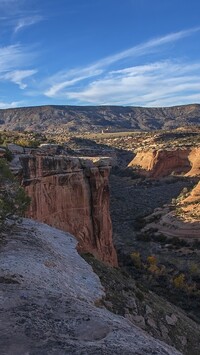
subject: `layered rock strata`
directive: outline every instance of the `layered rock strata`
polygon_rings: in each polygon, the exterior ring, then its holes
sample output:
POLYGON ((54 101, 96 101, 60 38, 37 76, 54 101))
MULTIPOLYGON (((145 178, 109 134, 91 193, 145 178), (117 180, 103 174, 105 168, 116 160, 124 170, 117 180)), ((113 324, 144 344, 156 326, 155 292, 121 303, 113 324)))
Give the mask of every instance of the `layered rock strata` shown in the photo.
MULTIPOLYGON (((162 234, 168 237, 177 237, 186 239, 191 242, 200 237, 200 183, 198 183, 196 187, 190 192, 180 199, 176 200, 176 205, 166 206, 164 208, 156 210, 154 213, 146 218, 147 224, 143 231, 144 232, 153 228, 162 234)), ((173 174, 180 174, 185 176, 198 178, 200 175, 200 146, 189 148, 163 149, 156 150, 155 148, 148 151, 139 151, 129 165, 129 166, 137 169, 143 176, 156 179, 173 174)))
POLYGON ((154 149, 147 151, 139 151, 131 162, 130 161, 129 167, 133 167, 138 169, 142 175, 152 178, 158 178, 163 177, 169 175, 173 173, 178 174, 183 174, 189 176, 200 176, 200 147, 193 147, 195 148, 162 149, 158 150, 154 149))
POLYGON ((117 266, 117 258, 112 239, 112 226, 109 209, 109 187, 108 180, 110 169, 110 161, 105 159, 94 162, 88 159, 68 157, 64 155, 60 155, 50 156, 42 154, 21 154, 19 158, 22 169, 22 183, 31 199, 31 204, 27 215, 32 218, 71 233, 78 238, 78 249, 82 252, 89 252, 110 265, 117 266))
POLYGON ((159 208, 154 211, 155 212, 146 218, 147 225, 143 228, 143 232, 151 230, 152 228, 157 230, 157 233, 160 233, 168 237, 176 237, 180 238, 185 239, 189 242, 193 242, 200 237, 200 181, 190 192, 186 193, 186 195, 181 197, 177 200, 175 205, 167 206, 167 205, 163 208, 159 208))
MULTIPOLYGON (((186 197, 181 202, 182 208, 186 217, 191 220, 194 221, 198 219, 199 223, 200 221, 200 180, 198 183, 186 197)), ((200 237, 200 233, 199 231, 199 235, 200 237)))

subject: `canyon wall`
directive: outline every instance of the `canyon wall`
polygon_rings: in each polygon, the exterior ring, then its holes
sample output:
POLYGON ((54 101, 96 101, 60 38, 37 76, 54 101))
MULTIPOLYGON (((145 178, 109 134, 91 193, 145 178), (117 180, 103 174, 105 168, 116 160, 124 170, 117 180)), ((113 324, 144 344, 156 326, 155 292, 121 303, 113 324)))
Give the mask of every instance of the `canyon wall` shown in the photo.
POLYGON ((171 205, 165 205, 161 208, 155 209, 153 213, 145 218, 146 223, 143 229, 142 228, 142 233, 151 233, 151 235, 153 230, 155 235, 160 236, 164 236, 170 238, 176 238, 183 239, 189 243, 193 243, 197 241, 200 237, 200 180, 190 191, 186 191, 179 196, 171 205))
POLYGON ((200 176, 200 147, 193 147, 195 148, 162 149, 158 150, 154 149, 147 151, 138 151, 134 159, 130 162, 129 167, 133 167, 138 168, 139 172, 143 175, 147 177, 156 178, 163 177, 169 175, 173 173, 179 174, 183 174, 189 176, 200 176))
MULTIPOLYGON (((187 194, 185 198, 181 201, 180 206, 181 207, 184 214, 184 218, 188 220, 193 223, 198 222, 200 222, 200 180, 195 187, 188 193, 187 194)), ((199 229, 199 238, 200 236, 200 227, 199 229)))
POLYGON ((52 156, 36 154, 21 154, 19 158, 22 168, 22 183, 31 199, 31 204, 27 216, 73 234, 78 240, 78 250, 82 252, 89 252, 104 262, 113 266, 117 266, 117 258, 112 239, 112 226, 109 209, 109 187, 108 180, 110 169, 110 164, 105 160, 100 159, 95 163, 87 159, 75 158, 62 155, 58 155, 52 156))
POLYGON ((200 176, 200 147, 196 147, 196 148, 191 149, 188 158, 189 160, 191 165, 191 169, 189 171, 186 175, 187 176, 200 176))

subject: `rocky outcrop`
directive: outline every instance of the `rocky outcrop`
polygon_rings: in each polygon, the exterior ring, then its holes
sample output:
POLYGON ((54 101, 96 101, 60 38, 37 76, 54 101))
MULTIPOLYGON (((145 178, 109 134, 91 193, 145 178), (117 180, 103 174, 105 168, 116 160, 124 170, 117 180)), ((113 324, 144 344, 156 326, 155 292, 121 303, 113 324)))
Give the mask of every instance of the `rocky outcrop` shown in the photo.
MULTIPOLYGON (((160 233, 168 237, 177 237, 186 239, 191 242, 200 237, 200 211, 199 207, 200 197, 200 185, 198 184, 191 192, 187 193, 185 197, 177 200, 175 205, 166 206, 160 210, 156 211, 151 215, 147 217, 147 225, 143 230, 144 232, 154 228, 160 233)), ((151 178, 159 178, 173 174, 180 174, 189 177, 200 177, 200 146, 191 148, 163 149, 157 150, 139 151, 129 166, 137 169, 141 175, 151 178)))
POLYGON ((188 176, 200 176, 200 147, 198 147, 191 149, 188 158, 190 162, 191 168, 187 174, 185 175, 188 176))
POLYGON ((199 184, 197 184, 183 201, 183 203, 194 204, 199 204, 200 200, 200 182, 197 183, 199 184))
MULTIPOLYGON (((75 248, 76 242, 72 236, 49 226, 30 220, 24 219, 21 225, 12 226, 11 232, 4 236, 4 241, 1 245, 0 272, 0 355, 73 355, 84 354, 129 355, 133 354, 178 355, 178 351, 162 342, 153 338, 126 319, 110 312, 104 308, 94 306, 100 303, 104 293, 99 279, 88 264, 79 256, 75 248)), ((193 354, 198 354, 198 349, 193 354)), ((174 324, 169 326, 174 328, 174 324)))
POLYGON ((183 174, 189 176, 200 176, 200 147, 193 147, 195 148, 173 149, 165 149, 157 150, 155 149, 147 151, 139 151, 136 155, 134 159, 130 162, 129 167, 137 168, 139 172, 143 175, 147 177, 154 178, 158 178, 163 177, 169 175, 173 173, 178 174, 183 174))
POLYGON ((178 238, 187 240, 190 244, 200 237, 200 222, 199 218, 195 220, 188 219, 188 214, 183 209, 180 216, 177 215, 176 211, 170 211, 169 207, 164 207, 159 213, 159 219, 158 217, 158 213, 156 210, 152 215, 148 216, 146 220, 148 224, 142 229, 142 233, 154 230, 157 235, 163 235, 167 237, 172 237, 172 238, 176 237, 178 238), (153 222, 148 223, 148 220, 150 220, 153 222))
POLYGON ((198 182, 198 184, 189 192, 182 198, 179 204, 180 210, 182 213, 184 217, 184 222, 188 221, 194 224, 195 222, 198 223, 199 223, 199 238, 200 236, 200 182, 198 182))
POLYGON ((188 242, 192 242, 200 237, 200 181, 191 191, 185 193, 185 195, 180 196, 171 206, 167 206, 167 205, 163 208, 159 208, 152 214, 146 218, 147 225, 143 228, 143 232, 148 231, 152 229, 156 230, 158 234, 162 234, 168 237, 177 237, 182 239, 186 239, 188 242))
POLYGON ((110 162, 105 160, 100 159, 95 163, 87 159, 69 157, 62 155, 48 156, 37 152, 34 154, 23 154, 18 157, 21 165, 22 183, 31 199, 31 204, 27 216, 73 234, 79 240, 78 247, 79 251, 84 252, 89 252, 110 265, 117 266, 117 258, 112 239, 112 226, 109 209, 109 189, 108 180, 110 168, 110 162))

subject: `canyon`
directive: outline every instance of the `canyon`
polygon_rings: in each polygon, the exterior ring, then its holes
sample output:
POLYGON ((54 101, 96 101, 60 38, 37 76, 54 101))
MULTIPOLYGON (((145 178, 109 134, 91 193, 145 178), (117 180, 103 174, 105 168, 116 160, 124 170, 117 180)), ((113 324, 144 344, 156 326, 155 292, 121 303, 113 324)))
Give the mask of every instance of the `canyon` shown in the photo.
MULTIPOLYGON (((186 178, 196 178, 198 182, 200 175, 200 146, 195 146, 195 147, 159 149, 160 150, 153 149, 146 151, 142 151, 137 152, 133 160, 129 163, 129 167, 136 168, 139 173, 147 178, 158 179, 168 176, 172 174, 181 176, 186 178)), ((145 232, 153 228, 159 233, 169 237, 174 237, 185 238, 191 242, 200 237, 199 196, 199 181, 197 185, 190 192, 186 192, 186 196, 176 201, 174 205, 172 204, 161 209, 156 210, 152 215, 146 218, 146 222, 150 221, 143 230, 145 232)))
MULTIPOLYGON (((66 348, 72 353, 80 350, 88 352, 106 350, 108 354, 118 350, 113 342, 113 323, 116 332, 116 319, 123 332, 118 333, 120 340, 117 345, 121 352, 131 354, 137 349, 143 355, 149 350, 141 347, 141 341, 132 342, 132 338, 124 343, 124 330, 133 335, 138 328, 137 338, 143 340, 153 352, 174 354, 176 350, 169 348, 160 348, 160 340, 188 355, 198 354, 199 324, 198 291, 198 279, 199 249, 194 246, 199 236, 199 154, 198 131, 191 130, 187 134, 183 131, 168 132, 109 135, 104 133, 96 136, 96 141, 88 137, 70 137, 62 144, 52 140, 35 148, 8 143, 7 146, 12 155, 10 166, 19 181, 31 198, 31 204, 26 214, 31 220, 24 219, 21 224, 14 223, 8 233, 4 233, 0 250, 5 257, 1 265, 0 284, 1 294, 9 299, 13 306, 13 314, 9 313, 11 322, 16 325, 14 334, 4 312, 5 329, 14 336, 13 341, 2 341, 0 345, 6 355, 11 354, 14 346, 22 352, 34 347, 33 354, 51 350, 53 341, 55 351, 65 354, 66 348), (185 276, 185 289, 173 289, 173 280, 182 272, 185 276), (56 331, 55 324, 55 316, 63 326, 67 325, 68 340, 56 331), (91 266, 100 279, 91 275, 91 269, 86 271, 81 255, 91 266), (182 247, 173 247, 173 240, 176 236, 187 243, 182 247), (31 331, 27 315, 26 308, 34 315, 35 320, 31 331), (148 258, 153 256, 156 260, 155 271, 150 271, 148 258), (138 255, 140 261, 138 269, 130 255, 138 255), (156 338, 149 347, 148 335, 142 331, 146 331, 156 338), (72 325, 69 316, 72 312, 77 324, 72 325), (17 324, 24 320, 24 327, 21 333, 17 324), (34 279, 29 264, 37 271, 34 279), (48 325, 51 336, 45 335, 47 330, 44 324, 48 325), (169 141, 168 137, 178 137, 178 141, 169 141), (41 310, 41 302, 45 298, 46 305, 41 310), (69 233, 77 237, 77 243, 72 242, 73 238, 69 233), (88 349, 88 342, 93 344, 93 348, 88 349), (59 314, 69 313, 61 319, 59 314), (38 328, 41 333, 41 342, 38 336, 38 328), (42 289, 48 289, 49 297, 42 289), (14 344, 9 348, 6 344, 10 342, 14 344), (89 318, 88 328, 84 321, 89 318), (74 253, 75 247, 81 256, 74 253), (62 308, 54 306, 60 302, 62 308), (28 264, 27 274, 23 271, 28 264), (71 301, 66 304, 65 296, 71 301), (190 268, 194 270, 194 274, 190 274, 190 268), (18 295, 22 301, 18 304, 18 295), (33 339, 37 339, 37 347, 33 339), (22 340, 18 341, 19 333, 22 340), (39 314, 42 321, 40 325, 39 314)), ((27 144, 26 137, 20 133, 18 141, 27 144)), ((1 154, 10 157, 5 148, 1 147, 1 154)), ((12 312, 7 303, 7 311, 12 312)), ((17 132, 12 137, 17 137, 17 132)))

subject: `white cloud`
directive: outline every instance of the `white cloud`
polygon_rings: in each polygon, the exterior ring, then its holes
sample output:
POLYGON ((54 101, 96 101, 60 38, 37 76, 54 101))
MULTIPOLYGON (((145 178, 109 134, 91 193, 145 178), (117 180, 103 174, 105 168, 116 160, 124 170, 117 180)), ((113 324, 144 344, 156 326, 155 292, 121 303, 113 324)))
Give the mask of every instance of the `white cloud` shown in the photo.
POLYGON ((67 87, 73 86, 76 83, 92 77, 97 76, 103 73, 103 71, 101 70, 91 70, 91 68, 87 68, 83 69, 77 69, 75 72, 74 70, 67 73, 59 73, 55 76, 48 80, 54 82, 54 83, 45 93, 46 96, 51 97, 55 97, 59 92, 67 87), (71 79, 69 79, 73 77, 75 78, 71 79), (62 79, 68 79, 66 80, 62 81, 64 80, 62 79))
POLYGON ((0 109, 12 108, 19 107, 23 104, 22 103, 21 101, 15 101, 14 103, 14 101, 9 103, 5 102, 0 102, 0 109))
POLYGON ((36 72, 37 74, 37 70, 17 70, 6 73, 2 76, 0 76, 0 79, 2 79, 10 81, 18 85, 19 85, 20 89, 25 89, 27 86, 28 85, 23 82, 24 79, 34 75, 36 72))
POLYGON ((200 27, 190 29, 181 31, 173 33, 160 37, 150 40, 144 43, 138 45, 114 55, 110 56, 107 57, 101 60, 96 63, 97 66, 107 66, 114 63, 126 58, 135 56, 140 56, 150 52, 152 50, 165 44, 172 43, 182 39, 191 35, 196 32, 200 31, 200 27))
POLYGON ((14 33, 16 33, 23 29, 25 27, 27 27, 35 24, 39 22, 43 19, 42 16, 36 15, 34 16, 29 17, 21 18, 18 20, 16 25, 14 29, 14 33))
POLYGON ((154 100, 148 102, 148 104, 145 104, 142 106, 147 107, 163 107, 180 105, 184 105, 194 103, 199 103, 200 101, 200 94, 198 93, 194 94, 186 95, 174 95, 169 97, 161 98, 154 98, 154 100))
POLYGON ((44 95, 53 98, 62 97, 79 100, 81 103, 85 100, 89 103, 103 103, 107 102, 107 94, 112 96, 111 103, 118 102, 119 98, 113 97, 121 92, 122 96, 131 94, 130 91, 134 85, 140 85, 148 82, 147 72, 152 77, 152 71, 158 72, 166 67, 169 75, 170 70, 178 72, 184 68, 180 68, 179 63, 170 65, 166 62, 158 62, 141 66, 133 66, 129 68, 123 68, 120 70, 112 71, 111 65, 126 59, 133 59, 139 56, 143 56, 156 51, 164 45, 173 43, 186 37, 191 35, 196 32, 200 31, 200 27, 190 29, 169 34, 165 36, 159 37, 133 47, 126 50, 102 59, 84 68, 76 68, 67 72, 59 72, 48 79, 45 84, 49 87, 44 91, 44 95), (99 80, 89 82, 91 84, 83 83, 84 89, 69 90, 71 88, 77 83, 93 77, 99 77, 99 80), (130 79, 134 76, 134 81, 130 79))
POLYGON ((200 64, 177 63, 172 61, 163 61, 149 64, 150 65, 137 66, 118 71, 109 72, 105 77, 91 82, 81 90, 74 90, 69 91, 64 94, 67 99, 75 100, 80 103, 82 102, 90 104, 106 104, 155 106, 157 105, 162 106, 169 103, 169 105, 173 103, 175 97, 177 102, 182 103, 184 97, 196 98, 197 100, 200 90, 200 64))
POLYGON ((23 54, 22 55, 22 50, 20 45, 9 45, 11 46, 1 47, 0 50, 0 72, 3 72, 13 68, 20 64, 22 60, 23 54))
POLYGON ((4 47, 0 47, 0 73, 12 70, 23 65, 24 65, 32 59, 34 55, 25 48, 23 47, 19 44, 15 44, 15 45, 6 46, 4 47))
POLYGON ((30 6, 32 2, 33 1, 21 0, 0 0, 0 26, 6 33, 6 31, 16 35, 22 30, 26 28, 34 25, 43 20, 44 18, 40 13, 40 12, 34 9, 30 6))
POLYGON ((0 80, 6 81, 10 81, 18 85, 22 89, 26 88, 27 85, 23 82, 23 80, 35 74, 38 71, 35 69, 23 69, 27 66, 27 62, 31 62, 35 55, 29 51, 25 48, 18 44, 19 45, 12 45, 5 47, 0 47, 0 80))

